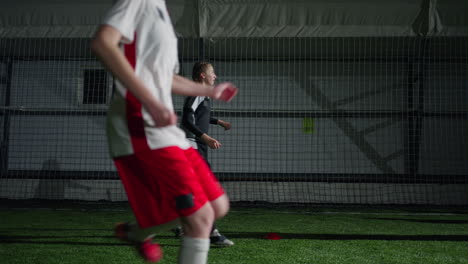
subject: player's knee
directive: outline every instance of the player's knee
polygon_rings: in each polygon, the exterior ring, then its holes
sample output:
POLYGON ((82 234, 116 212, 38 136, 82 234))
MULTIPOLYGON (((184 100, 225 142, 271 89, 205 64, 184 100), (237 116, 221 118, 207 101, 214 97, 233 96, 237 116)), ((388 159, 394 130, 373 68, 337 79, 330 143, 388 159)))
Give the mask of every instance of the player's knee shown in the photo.
POLYGON ((215 215, 215 219, 218 219, 223 217, 228 214, 229 209, 229 205, 227 202, 226 205, 221 207, 220 209, 216 210, 215 215))
POLYGON ((201 208, 199 212, 195 215, 194 220, 195 223, 200 226, 210 226, 213 224, 215 216, 215 213, 212 207, 210 206, 203 206, 205 207, 201 208))
POLYGON ((230 208, 229 201, 226 195, 223 195, 223 196, 219 198, 215 201, 212 203, 214 210, 215 216, 214 214, 215 219, 218 219, 224 217, 228 212, 230 208))
POLYGON ((215 213, 212 207, 208 205, 203 207, 196 212, 190 216, 182 218, 182 223, 184 228, 184 232, 188 235, 194 237, 205 237, 209 235, 212 226, 214 221, 215 213))

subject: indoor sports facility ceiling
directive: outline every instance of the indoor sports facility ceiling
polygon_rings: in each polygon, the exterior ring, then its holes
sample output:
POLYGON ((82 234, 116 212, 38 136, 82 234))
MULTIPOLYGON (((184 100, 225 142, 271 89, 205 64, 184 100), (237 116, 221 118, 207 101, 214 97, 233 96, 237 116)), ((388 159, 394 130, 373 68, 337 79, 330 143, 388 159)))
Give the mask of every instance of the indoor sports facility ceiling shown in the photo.
MULTIPOLYGON (((278 0, 166 0, 178 37, 194 38, 243 37, 355 37, 442 36, 468 36, 468 2, 456 0, 294 0, 287 1, 278 0)), ((90 38, 106 12, 112 4, 113 0, 47 0, 43 1, 27 0, 8 1, 0 0, 0 38, 90 38)))

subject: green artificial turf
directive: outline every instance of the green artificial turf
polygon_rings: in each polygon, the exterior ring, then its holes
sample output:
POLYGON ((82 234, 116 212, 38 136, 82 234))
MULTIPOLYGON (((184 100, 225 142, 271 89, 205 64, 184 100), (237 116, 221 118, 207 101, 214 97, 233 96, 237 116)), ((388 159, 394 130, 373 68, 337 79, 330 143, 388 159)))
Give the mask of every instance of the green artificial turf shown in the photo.
MULTIPOLYGON (((329 212, 322 210, 314 212, 297 209, 285 209, 233 208, 229 215, 217 223, 221 232, 236 243, 232 248, 211 248, 209 255, 209 263, 236 264, 284 263, 293 264, 348 263, 352 264, 377 263, 438 263, 468 263, 468 214, 424 213, 409 213, 397 210, 387 211, 370 210, 358 212, 350 210, 336 210, 329 212), (271 232, 279 233, 281 240, 265 240, 265 235, 271 232)), ((126 207, 106 209, 73 208, 37 209, 0 208, 0 264, 11 264, 42 263, 46 264, 63 263, 144 263, 131 246, 114 238, 112 230, 116 222, 133 220, 132 212, 126 207)), ((160 264, 176 263, 179 242, 169 230, 158 235, 156 241, 161 244, 164 251, 164 257, 160 264)))

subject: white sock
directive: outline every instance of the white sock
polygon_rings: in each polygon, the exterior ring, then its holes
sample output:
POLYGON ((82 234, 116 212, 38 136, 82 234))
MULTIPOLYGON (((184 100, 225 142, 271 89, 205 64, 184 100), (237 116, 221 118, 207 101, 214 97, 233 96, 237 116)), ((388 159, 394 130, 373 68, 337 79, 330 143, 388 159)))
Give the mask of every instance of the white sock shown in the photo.
POLYGON ((179 254, 179 259, 178 264, 207 264, 208 253, 210 246, 210 240, 202 238, 194 238, 186 236, 182 237, 182 242, 179 254))

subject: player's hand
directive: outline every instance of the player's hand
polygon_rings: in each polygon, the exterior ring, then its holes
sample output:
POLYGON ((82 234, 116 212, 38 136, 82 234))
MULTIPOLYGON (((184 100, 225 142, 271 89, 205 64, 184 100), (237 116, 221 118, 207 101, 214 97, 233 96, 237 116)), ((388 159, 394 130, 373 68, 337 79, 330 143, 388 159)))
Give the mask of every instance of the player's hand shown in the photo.
POLYGON ((213 89, 211 97, 215 99, 227 102, 231 101, 236 95, 238 92, 238 88, 233 84, 229 82, 224 82, 215 86, 213 89))
POLYGON ((211 137, 206 134, 203 134, 201 137, 201 138, 205 144, 206 144, 212 149, 219 149, 221 147, 221 143, 215 139, 211 137))
POLYGON ((228 122, 222 120, 218 120, 218 124, 222 127, 225 129, 223 130, 230 130, 231 128, 231 124, 228 122))
POLYGON ((163 127, 167 126, 176 125, 177 123, 177 115, 171 110, 165 106, 161 104, 155 104, 151 107, 147 107, 147 110, 153 119, 156 127, 163 127))

